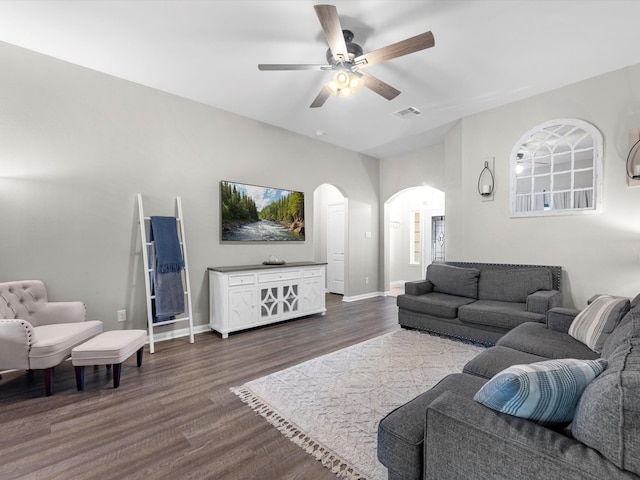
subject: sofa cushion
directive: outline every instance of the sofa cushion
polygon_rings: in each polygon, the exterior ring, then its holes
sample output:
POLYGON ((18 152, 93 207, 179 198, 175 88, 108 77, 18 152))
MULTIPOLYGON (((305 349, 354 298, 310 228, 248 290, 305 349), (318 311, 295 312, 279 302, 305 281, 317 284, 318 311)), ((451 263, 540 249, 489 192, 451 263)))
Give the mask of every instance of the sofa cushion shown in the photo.
POLYGON ((607 366, 607 359, 590 360, 570 359, 558 359, 529 364, 512 366, 497 374, 476 393, 474 400, 496 411, 518 417, 528 419, 540 424, 552 426, 566 425, 572 421, 576 407, 584 390, 607 366))
POLYGON ((595 449, 618 467, 640 475, 640 338, 632 338, 619 346, 609 359, 609 368, 586 389, 578 405, 572 427, 572 434, 579 441, 595 449))
POLYGON ((404 480, 422 480, 423 453, 426 413, 428 405, 444 392, 451 392, 472 400, 474 395, 487 380, 475 376, 462 374, 453 374, 446 377, 433 387, 409 402, 397 408, 384 417, 379 423, 377 451, 379 461, 389 469, 389 478, 400 478, 404 480))
POLYGON ((541 322, 545 320, 545 315, 527 312, 525 303, 518 303, 494 301, 490 300, 479 300, 470 304, 460 307, 458 311, 458 317, 464 322, 482 325, 487 325, 507 329, 511 329, 525 322, 541 322))
POLYGON ((618 325, 607 338, 604 343, 601 354, 602 358, 609 358, 615 351, 618 347, 629 339, 640 334, 640 310, 632 309, 625 315, 618 325))
POLYGON ((527 296, 539 290, 553 290, 553 281, 551 271, 545 268, 523 268, 521 269, 493 269, 483 270, 480 275, 478 283, 478 298, 485 300, 495 300, 509 302, 526 302, 527 296))
POLYGON ((630 303, 629 299, 617 298, 605 295, 601 295, 595 299, 575 317, 570 326, 568 332, 572 337, 580 341, 596 352, 600 353, 606 339, 624 316, 630 309, 630 303))
POLYGON ((491 378, 503 370, 513 365, 534 363, 548 360, 548 358, 532 354, 519 351, 511 348, 500 346, 493 346, 483 351, 477 355, 466 364, 463 369, 463 373, 479 376, 487 379, 491 378))
POLYGON ((30 369, 43 369, 58 365, 71 355, 71 350, 76 346, 101 333, 103 326, 101 321, 95 320, 82 322, 54 324, 34 327, 34 336, 29 354, 30 369))
POLYGON ((466 297, 462 297, 436 292, 416 296, 412 295, 399 295, 396 300, 398 307, 411 311, 443 318, 455 319, 458 315, 458 311, 459 307, 475 301, 474 299, 466 297))
POLYGON ((568 334, 548 329, 544 324, 528 322, 517 327, 504 335, 496 344, 551 359, 567 358, 596 359, 599 355, 580 342, 572 338, 568 334))
POLYGON ((478 269, 457 267, 443 264, 431 264, 427 266, 426 279, 434 284, 434 292, 446 293, 452 295, 477 299, 478 297, 478 279, 480 272, 478 269))

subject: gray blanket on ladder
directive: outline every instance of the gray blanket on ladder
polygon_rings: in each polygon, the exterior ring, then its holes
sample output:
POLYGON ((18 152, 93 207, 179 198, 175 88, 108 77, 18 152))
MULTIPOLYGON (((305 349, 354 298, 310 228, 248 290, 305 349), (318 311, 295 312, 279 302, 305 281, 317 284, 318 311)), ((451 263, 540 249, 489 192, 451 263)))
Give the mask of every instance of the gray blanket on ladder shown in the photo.
POLYGON ((182 271, 184 267, 177 231, 177 225, 175 217, 151 217, 151 227, 150 238, 151 242, 150 255, 150 262, 152 266, 151 279, 152 293, 155 297, 153 304, 153 314, 154 322, 169 321, 185 311, 184 287, 182 281, 182 271), (169 261, 173 268, 165 268, 169 261))

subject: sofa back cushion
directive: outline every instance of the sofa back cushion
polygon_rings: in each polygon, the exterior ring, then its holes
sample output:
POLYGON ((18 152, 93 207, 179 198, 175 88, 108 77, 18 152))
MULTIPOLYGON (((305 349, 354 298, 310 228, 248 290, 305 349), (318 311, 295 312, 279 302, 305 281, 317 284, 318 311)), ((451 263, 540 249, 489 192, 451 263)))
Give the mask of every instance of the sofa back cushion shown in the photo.
POLYGON ((626 313, 626 314, 612 332, 606 339, 602 348, 601 355, 604 358, 609 358, 616 350, 619 346, 628 340, 633 337, 634 323, 634 315, 638 315, 640 313, 640 309, 636 308, 626 313))
POLYGON ((479 269, 458 267, 442 264, 430 264, 427 268, 426 279, 434 285, 433 290, 436 292, 477 299, 478 297, 478 280, 480 273, 479 269))
POLYGON ((483 270, 480 275, 478 285, 478 298, 482 300, 492 300, 510 302, 518 302, 522 303, 526 302, 527 296, 539 290, 553 290, 553 281, 551 272, 545 268, 523 268, 521 269, 493 269, 483 270))
POLYGON ((597 450, 619 468, 640 475, 640 338, 638 338, 638 318, 634 320, 635 336, 622 343, 609 358, 609 367, 585 389, 577 408, 571 430, 575 439, 597 450))

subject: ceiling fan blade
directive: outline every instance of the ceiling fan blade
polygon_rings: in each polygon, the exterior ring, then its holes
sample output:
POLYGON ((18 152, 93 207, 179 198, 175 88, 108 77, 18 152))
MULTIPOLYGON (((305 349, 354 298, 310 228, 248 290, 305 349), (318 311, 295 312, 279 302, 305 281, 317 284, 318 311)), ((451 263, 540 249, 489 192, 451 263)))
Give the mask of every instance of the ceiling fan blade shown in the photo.
POLYGON ((359 68, 367 67, 376 64, 392 59, 432 47, 436 44, 432 32, 429 31, 424 33, 373 51, 355 58, 354 61, 359 68))
POLYGON ((314 100, 310 106, 310 108, 317 108, 322 106, 331 94, 323 87, 322 89, 314 100))
POLYGON ((330 49, 336 62, 341 63, 349 60, 348 53, 336 7, 332 5, 315 5, 314 7, 328 43, 330 49))
POLYGON ((363 72, 357 72, 361 74, 364 81, 364 86, 368 88, 374 92, 380 95, 388 100, 391 100, 398 96, 401 92, 388 84, 377 78, 367 73, 363 72))
POLYGON ((294 70, 315 70, 317 71, 330 70, 333 68, 329 65, 325 64, 258 64, 258 69, 264 71, 271 71, 294 70))

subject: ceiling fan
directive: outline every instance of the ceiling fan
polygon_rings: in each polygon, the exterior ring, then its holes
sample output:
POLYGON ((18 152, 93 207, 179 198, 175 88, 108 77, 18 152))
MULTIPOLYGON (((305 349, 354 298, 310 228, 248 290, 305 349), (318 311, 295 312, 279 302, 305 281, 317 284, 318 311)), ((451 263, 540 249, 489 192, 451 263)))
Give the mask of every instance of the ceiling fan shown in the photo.
POLYGON ((418 35, 364 54, 361 46, 353 42, 353 32, 342 29, 336 7, 332 5, 314 5, 315 10, 327 40, 328 45, 327 58, 328 64, 259 64, 258 68, 265 71, 288 70, 316 70, 321 71, 332 70, 336 72, 331 81, 327 82, 309 107, 314 108, 321 107, 331 94, 349 96, 364 86, 390 101, 402 92, 363 70, 369 66, 432 47, 435 43, 433 35, 430 31, 418 35))

